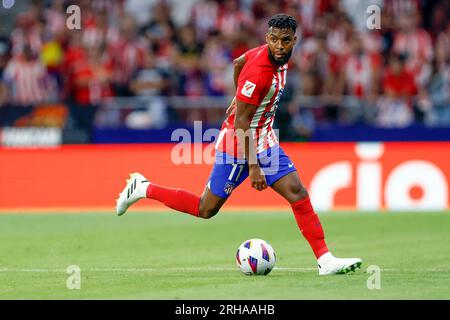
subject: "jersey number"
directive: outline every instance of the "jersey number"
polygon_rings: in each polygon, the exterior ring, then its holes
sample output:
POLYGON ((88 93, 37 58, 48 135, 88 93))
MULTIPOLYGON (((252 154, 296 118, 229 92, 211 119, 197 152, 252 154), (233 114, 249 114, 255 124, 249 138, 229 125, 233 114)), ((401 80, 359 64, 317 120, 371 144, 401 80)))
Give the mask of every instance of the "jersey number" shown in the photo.
POLYGON ((233 167, 230 174, 228 178, 229 181, 232 181, 233 179, 233 177, 236 171, 237 167, 239 167, 239 170, 237 174, 235 179, 233 180, 236 182, 238 181, 241 174, 244 168, 244 165, 242 164, 232 164, 233 167))

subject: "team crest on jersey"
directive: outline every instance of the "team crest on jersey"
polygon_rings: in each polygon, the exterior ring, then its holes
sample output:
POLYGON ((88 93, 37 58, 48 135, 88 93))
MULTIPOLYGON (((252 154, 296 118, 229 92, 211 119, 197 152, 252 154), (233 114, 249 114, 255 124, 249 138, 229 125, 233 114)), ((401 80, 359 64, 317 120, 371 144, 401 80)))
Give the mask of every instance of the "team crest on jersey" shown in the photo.
POLYGON ((224 187, 224 190, 225 194, 229 195, 230 193, 231 195, 232 189, 233 191, 235 185, 232 183, 227 182, 224 187))
POLYGON ((241 92, 244 96, 251 97, 256 87, 256 84, 252 82, 247 80, 241 90, 241 92))

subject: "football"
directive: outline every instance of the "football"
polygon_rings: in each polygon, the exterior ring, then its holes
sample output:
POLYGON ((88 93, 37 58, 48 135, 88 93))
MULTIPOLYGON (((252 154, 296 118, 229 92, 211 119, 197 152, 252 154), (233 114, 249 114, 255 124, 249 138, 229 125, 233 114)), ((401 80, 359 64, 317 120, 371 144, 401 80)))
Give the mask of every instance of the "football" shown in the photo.
POLYGON ((250 239, 243 242, 239 247, 236 253, 236 260, 237 264, 242 272, 247 275, 267 275, 274 268, 276 260, 275 252, 271 245, 265 241, 261 239, 250 239))

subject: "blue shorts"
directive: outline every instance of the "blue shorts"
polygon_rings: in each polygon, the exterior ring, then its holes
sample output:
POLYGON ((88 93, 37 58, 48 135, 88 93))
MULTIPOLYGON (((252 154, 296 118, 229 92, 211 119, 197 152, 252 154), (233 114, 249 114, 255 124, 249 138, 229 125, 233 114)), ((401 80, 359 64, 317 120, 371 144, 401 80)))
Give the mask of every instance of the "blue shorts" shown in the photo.
MULTIPOLYGON (((207 185, 211 192, 215 195, 222 198, 227 198, 231 195, 232 191, 238 187, 249 175, 248 166, 246 161, 242 159, 237 159, 225 153, 216 150, 216 157, 214 166, 209 178, 207 185)), ((277 145, 263 152, 258 154, 258 161, 260 166, 264 172, 266 180, 268 186, 270 186, 285 175, 296 170, 294 165, 279 145, 277 145)))

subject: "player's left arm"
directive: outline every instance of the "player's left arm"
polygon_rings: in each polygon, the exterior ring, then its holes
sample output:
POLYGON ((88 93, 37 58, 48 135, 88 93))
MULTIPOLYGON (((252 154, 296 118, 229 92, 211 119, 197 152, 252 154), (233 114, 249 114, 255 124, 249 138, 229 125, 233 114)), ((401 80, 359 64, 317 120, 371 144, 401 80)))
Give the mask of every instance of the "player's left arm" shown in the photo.
POLYGON ((259 191, 261 191, 267 188, 267 183, 262 170, 257 160, 257 155, 255 143, 253 137, 252 131, 250 127, 250 122, 252 117, 255 113, 258 106, 250 103, 247 103, 237 99, 236 115, 234 124, 239 145, 242 148, 243 147, 244 156, 247 161, 249 170, 249 176, 252 187, 259 191))

